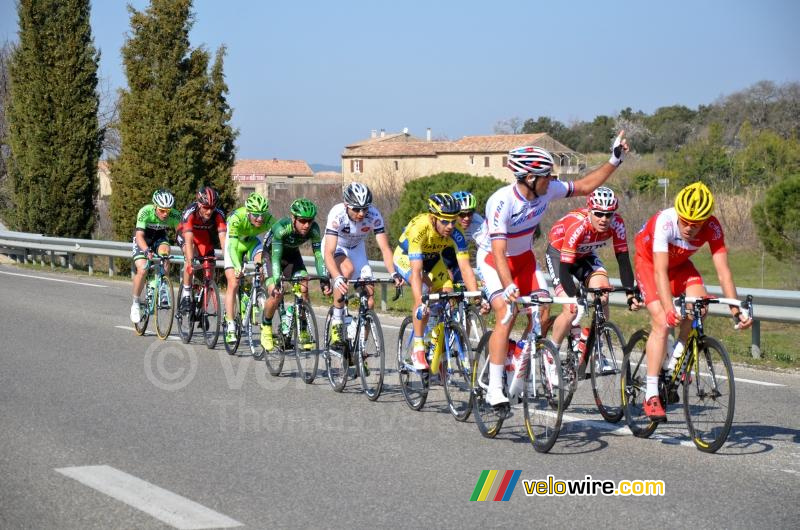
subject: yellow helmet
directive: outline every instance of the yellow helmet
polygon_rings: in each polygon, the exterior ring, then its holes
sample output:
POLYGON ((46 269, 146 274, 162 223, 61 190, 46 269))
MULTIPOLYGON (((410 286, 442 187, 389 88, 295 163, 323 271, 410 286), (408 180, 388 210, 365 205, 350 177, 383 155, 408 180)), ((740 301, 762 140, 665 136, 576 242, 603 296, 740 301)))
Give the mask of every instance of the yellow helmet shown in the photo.
POLYGON ((682 189, 677 195, 675 201, 675 208, 678 215, 682 218, 688 221, 702 221, 707 219, 711 216, 714 205, 714 201, 713 196, 707 186, 700 182, 695 182, 682 189))

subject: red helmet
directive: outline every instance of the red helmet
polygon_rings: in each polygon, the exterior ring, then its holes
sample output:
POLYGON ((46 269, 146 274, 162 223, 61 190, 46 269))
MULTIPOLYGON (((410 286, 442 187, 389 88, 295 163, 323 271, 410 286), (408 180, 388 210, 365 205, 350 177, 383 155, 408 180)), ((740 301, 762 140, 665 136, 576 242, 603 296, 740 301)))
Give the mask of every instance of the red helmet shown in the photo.
POLYGON ((212 188, 207 186, 199 189, 196 195, 196 199, 198 204, 211 208, 215 208, 217 204, 218 200, 218 193, 212 188))

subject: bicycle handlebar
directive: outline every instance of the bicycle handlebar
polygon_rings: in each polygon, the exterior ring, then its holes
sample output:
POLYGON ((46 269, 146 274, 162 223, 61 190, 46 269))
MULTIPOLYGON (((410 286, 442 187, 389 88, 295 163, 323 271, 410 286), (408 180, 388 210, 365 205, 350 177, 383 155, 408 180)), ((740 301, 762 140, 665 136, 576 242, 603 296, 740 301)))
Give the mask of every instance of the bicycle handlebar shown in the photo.
POLYGON ((518 297, 514 303, 506 302, 507 311, 501 322, 505 326, 512 318, 517 305, 521 305, 526 307, 557 303, 564 305, 571 304, 575 304, 577 308, 577 313, 575 318, 572 322, 572 326, 576 326, 583 316, 585 309, 585 298, 577 297, 556 296, 533 295, 518 297))
MULTIPOLYGON (((734 307, 738 307, 745 318, 746 321, 753 317, 753 308, 752 295, 747 295, 744 302, 737 299, 720 297, 689 297, 682 295, 673 300, 674 307, 679 310, 682 318, 686 318, 686 304, 693 304, 700 307, 707 306, 711 304, 725 304, 734 307)), ((734 321, 734 329, 741 329, 741 321, 738 317, 731 315, 731 317, 734 321)))

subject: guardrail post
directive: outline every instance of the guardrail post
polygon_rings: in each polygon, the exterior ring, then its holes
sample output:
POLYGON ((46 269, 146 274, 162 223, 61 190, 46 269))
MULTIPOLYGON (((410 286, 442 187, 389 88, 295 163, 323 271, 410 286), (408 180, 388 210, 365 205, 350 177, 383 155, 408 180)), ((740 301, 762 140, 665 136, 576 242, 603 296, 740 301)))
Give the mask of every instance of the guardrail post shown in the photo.
POLYGON ((68 270, 72 271, 73 269, 73 254, 69 253, 67 255, 67 260, 68 270))
POLYGON ((751 352, 752 357, 759 360, 762 356, 760 345, 760 320, 754 320, 752 325, 751 352))
POLYGON ((66 255, 62 256, 59 256, 59 259, 60 267, 64 268, 65 266, 66 268, 66 255))
POLYGON ((54 270, 55 268, 55 252, 56 251, 52 250, 50 252, 50 262, 51 270, 54 270))
POLYGON ((115 273, 114 268, 114 259, 113 257, 109 257, 109 261, 108 272, 109 276, 113 277, 115 273))
POLYGON ((44 265, 44 261, 45 251, 41 250, 36 253, 38 253, 39 261, 40 266, 43 267, 44 265))
POLYGON ((379 285, 381 285, 381 309, 382 311, 386 311, 388 306, 387 303, 388 290, 388 286, 385 282, 379 285))
POLYGON ((23 250, 22 261, 23 265, 27 263, 27 258, 29 250, 27 248, 23 250))
POLYGON ((89 254, 91 255, 88 255, 88 273, 89 275, 93 275, 93 255, 89 254))

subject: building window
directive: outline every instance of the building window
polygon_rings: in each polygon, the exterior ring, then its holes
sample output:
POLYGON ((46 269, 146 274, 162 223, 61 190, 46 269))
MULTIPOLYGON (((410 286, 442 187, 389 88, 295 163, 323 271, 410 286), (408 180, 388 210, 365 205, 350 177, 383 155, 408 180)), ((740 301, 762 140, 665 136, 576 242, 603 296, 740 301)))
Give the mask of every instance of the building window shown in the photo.
POLYGON ((489 156, 485 156, 484 159, 484 167, 490 167, 490 158, 489 156))
POLYGON ((469 155, 469 165, 474 166, 475 164, 475 156, 473 155, 469 155))
POLYGON ((241 187, 240 189, 240 193, 241 199, 246 200, 246 199, 250 194, 255 192, 255 188, 253 187, 241 187))
POLYGON ((396 159, 394 162, 394 167, 395 171, 399 170, 399 163, 396 159))
POLYGON ((507 167, 507 156, 503 156, 505 157, 502 157, 502 167, 507 167))
POLYGON ((362 173, 363 171, 363 160, 358 159, 355 159, 351 160, 351 172, 354 173, 362 173))

